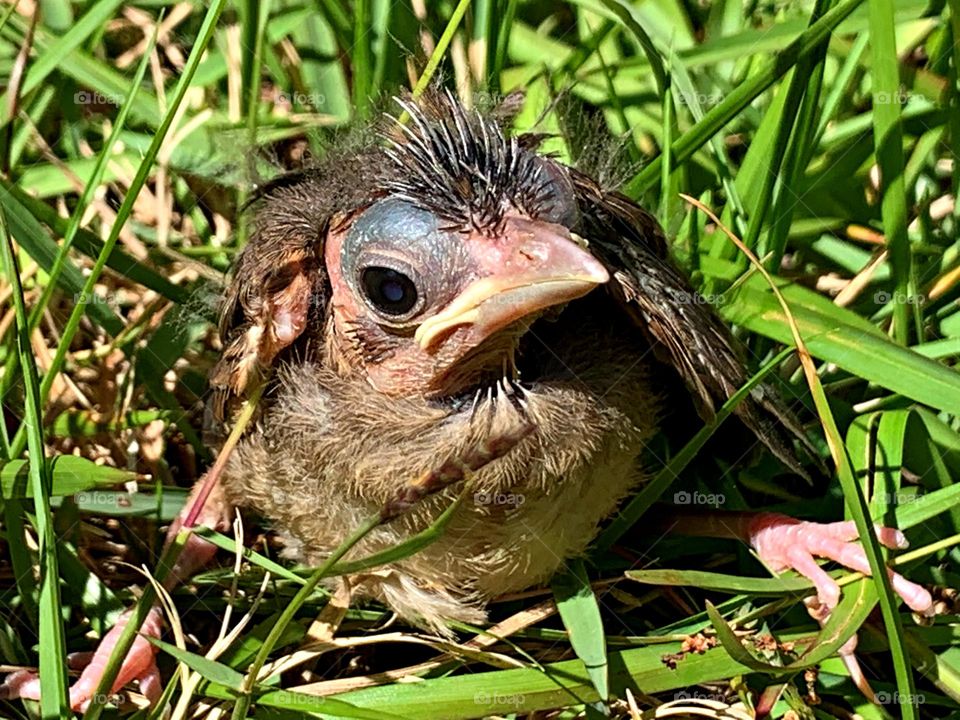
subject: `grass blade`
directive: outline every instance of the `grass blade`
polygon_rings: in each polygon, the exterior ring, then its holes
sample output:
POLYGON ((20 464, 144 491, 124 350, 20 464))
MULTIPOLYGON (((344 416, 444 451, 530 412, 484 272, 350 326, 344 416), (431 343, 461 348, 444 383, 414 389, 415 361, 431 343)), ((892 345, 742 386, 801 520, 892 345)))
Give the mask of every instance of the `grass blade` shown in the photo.
MULTIPOLYGON (((158 152, 188 89, 205 50, 213 36, 217 20, 227 0, 216 0, 208 9, 167 111, 154 138, 143 159, 118 212, 116 221, 85 286, 89 290, 102 270, 110 251, 116 243, 121 229, 132 211, 137 195, 145 182, 158 152)), ((136 630, 143 621, 149 609, 147 602, 150 594, 145 593, 137 607, 137 614, 129 619, 126 636, 119 639, 105 670, 93 700, 84 717, 90 720, 96 720, 102 711, 103 703, 119 667, 119 659, 125 655, 124 644, 129 648, 136 630)), ((77 329, 85 307, 81 303, 72 311, 63 335, 62 345, 58 349, 55 360, 45 378, 47 393, 65 354, 65 347, 70 343, 65 338, 71 338, 77 329)))
MULTIPOLYGON (((135 472, 105 465, 99 465, 85 458, 69 455, 60 455, 48 460, 49 497, 72 495, 103 486, 111 486, 137 480, 143 477, 135 472)), ((11 460, 0 465, 0 485, 3 499, 15 498, 26 499, 34 497, 35 487, 30 478, 30 462, 26 460, 11 460)))
MULTIPOLYGON (((130 89, 127 100, 122 106, 106 143, 98 156, 97 161, 68 224, 60 247, 49 271, 49 276, 41 294, 29 317, 29 332, 31 333, 37 328, 55 290, 64 268, 69 261, 68 255, 79 230, 82 219, 97 187, 99 187, 104 172, 120 133, 123 129, 131 106, 144 75, 156 38, 155 33, 141 60, 130 89)), ((17 362, 12 359, 5 369, 2 383, 4 396, 17 371, 17 362)))
POLYGON ((607 700, 609 696, 608 664, 604 628, 596 596, 590 584, 582 561, 571 561, 566 569, 554 577, 551 584, 559 613, 569 636, 570 642, 578 658, 582 661, 601 700, 607 700))
POLYGON ((352 67, 353 102, 356 114, 360 118, 368 117, 370 108, 373 66, 371 54, 371 0, 356 0, 354 7, 354 25, 352 67))
POLYGON ((901 88, 892 0, 869 0, 871 57, 872 61, 874 145, 880 176, 882 219, 894 282, 894 337, 903 346, 909 343, 910 306, 897 298, 911 298, 911 257, 907 232, 908 225, 904 174, 903 135, 900 104, 901 88))
POLYGON ((7 229, 5 215, 0 207, 0 245, 8 282, 13 291, 17 348, 23 373, 25 396, 25 414, 23 426, 30 457, 29 468, 30 483, 33 496, 36 528, 39 538, 39 616, 41 713, 44 718, 65 718, 69 713, 66 667, 66 649, 60 593, 60 577, 57 553, 57 540, 50 503, 51 479, 42 430, 42 406, 39 379, 30 340, 29 324, 14 246, 7 229))
MULTIPOLYGON (((794 317, 812 354, 823 361, 833 363, 857 376, 932 407, 949 411, 960 406, 960 375, 942 364, 893 343, 874 327, 852 312, 836 306, 815 293, 777 278, 780 291, 789 301, 794 317)), ((754 277, 740 285, 733 297, 721 310, 723 317, 752 331, 781 342, 790 342, 791 336, 784 312, 761 278, 754 277)))

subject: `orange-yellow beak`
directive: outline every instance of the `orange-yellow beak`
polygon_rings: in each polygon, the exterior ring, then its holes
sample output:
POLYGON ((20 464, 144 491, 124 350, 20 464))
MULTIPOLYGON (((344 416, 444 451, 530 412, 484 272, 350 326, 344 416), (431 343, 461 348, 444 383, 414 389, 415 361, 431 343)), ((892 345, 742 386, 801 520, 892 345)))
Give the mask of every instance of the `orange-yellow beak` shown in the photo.
POLYGON ((440 312, 424 321, 415 331, 415 339, 422 349, 429 350, 451 331, 465 326, 469 328, 468 343, 478 344, 498 331, 541 310, 579 298, 609 280, 609 274, 599 261, 577 243, 569 231, 562 226, 534 221, 524 217, 512 216, 505 220, 504 231, 498 238, 471 238, 472 252, 483 276, 470 283, 440 312))

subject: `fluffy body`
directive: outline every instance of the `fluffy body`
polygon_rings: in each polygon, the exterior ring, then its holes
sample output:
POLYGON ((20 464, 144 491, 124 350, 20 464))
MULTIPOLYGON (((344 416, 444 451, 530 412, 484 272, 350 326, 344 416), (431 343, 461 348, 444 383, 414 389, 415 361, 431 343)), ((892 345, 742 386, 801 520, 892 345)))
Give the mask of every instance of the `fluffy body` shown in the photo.
MULTIPOLYGON (((596 533, 597 526, 643 478, 640 457, 657 424, 659 399, 651 384, 650 366, 641 360, 648 348, 616 324, 595 322, 609 301, 602 297, 573 303, 556 322, 541 320, 529 332, 519 358, 539 367, 538 376, 513 385, 495 384, 477 396, 442 402, 418 398, 389 398, 371 388, 361 376, 338 374, 322 363, 300 363, 282 368, 275 397, 258 430, 239 446, 223 477, 230 498, 271 518, 291 538, 291 551, 307 564, 316 564, 357 526, 380 509, 400 487, 472 447, 530 420, 537 429, 504 457, 479 470, 469 480, 469 492, 441 539, 417 554, 382 571, 353 579, 360 592, 383 601, 405 618, 439 628, 445 620, 479 621, 483 604, 492 597, 545 582, 565 559, 581 553, 596 533)), ((416 505, 412 511, 373 532, 351 555, 355 559, 392 546, 430 525, 462 489, 453 487, 416 505)))
MULTIPOLYGON (((365 519, 380 511, 401 487, 526 422, 536 429, 517 446, 470 477, 471 494, 439 541, 416 555, 356 581, 363 592, 382 600, 407 619, 440 627, 445 619, 478 620, 484 602, 496 595, 545 582, 564 560, 583 551, 605 519, 642 478, 643 445, 658 428, 658 393, 666 366, 675 368, 705 419, 746 378, 729 332, 668 261, 664 234, 652 217, 623 195, 602 187, 592 176, 534 152, 538 137, 507 134, 496 119, 467 110, 449 93, 431 92, 406 108, 409 125, 389 120, 378 141, 262 188, 251 240, 239 259, 221 318, 224 356, 211 378, 215 409, 222 417, 271 368, 276 371, 257 430, 243 441, 225 471, 228 499, 262 513, 290 538, 294 554, 308 564, 317 563, 365 519), (590 293, 552 307, 529 300, 531 311, 490 335, 475 332, 470 323, 524 298, 508 292, 517 278, 535 294, 564 261, 572 277, 606 275, 590 293), (421 315, 386 317, 375 310, 356 281, 367 257, 417 278, 426 301, 421 315), (417 342, 417 330, 486 280, 505 292, 427 345, 417 342)), ((800 469, 789 447, 792 415, 761 387, 736 412, 772 450, 800 469)), ((462 489, 457 483, 374 532, 352 554, 356 558, 394 545, 431 523, 462 489)))

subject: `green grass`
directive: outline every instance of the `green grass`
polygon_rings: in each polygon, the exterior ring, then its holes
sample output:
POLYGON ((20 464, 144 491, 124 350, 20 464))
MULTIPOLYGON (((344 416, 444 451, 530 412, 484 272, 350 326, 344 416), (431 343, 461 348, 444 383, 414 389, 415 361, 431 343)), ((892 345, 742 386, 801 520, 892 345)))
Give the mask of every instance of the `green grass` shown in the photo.
MULTIPOLYGON (((193 3, 187 14, 174 3, 46 0, 34 26, 29 3, 0 12, 0 300, 0 379, 5 421, 0 427, 0 665, 41 668, 43 703, 0 702, 0 717, 59 717, 65 713, 66 653, 87 650, 147 583, 131 566, 158 571, 162 532, 212 458, 202 439, 205 374, 215 359, 215 298, 247 230, 238 209, 293 149, 322 154, 332 132, 374 117, 399 88, 422 90, 437 76, 464 94, 526 92, 517 128, 555 133, 546 146, 569 161, 583 150, 571 124, 618 137, 624 190, 657 214, 669 232, 674 257, 746 344, 755 376, 775 377, 841 469, 811 486, 788 476, 770 456, 738 464, 705 454, 718 423, 701 428, 684 446, 665 438, 651 482, 600 534, 591 553, 537 593, 493 604, 492 618, 512 626, 506 638, 460 626, 458 646, 416 636, 408 627, 380 628, 386 616, 376 604, 349 608, 335 637, 342 641, 297 670, 254 682, 254 669, 289 658, 329 599, 317 581, 357 567, 289 568, 248 522, 244 572, 212 568, 172 596, 185 628, 200 644, 167 635, 159 653, 175 715, 184 716, 202 700, 235 717, 467 718, 484 716, 629 717, 628 688, 640 709, 697 695, 803 717, 960 717, 960 607, 949 589, 959 587, 960 495, 953 483, 960 470, 960 206, 959 1, 877 0, 759 2, 451 0, 425 3, 349 0, 193 3), (907 531, 912 548, 892 561, 913 580, 939 588, 941 615, 921 625, 891 595, 889 583, 835 571, 845 591, 841 607, 823 631, 805 613, 803 580, 775 581, 736 544, 648 535, 642 513, 684 491, 722 497, 723 509, 774 509, 812 519, 878 520, 907 531), (833 651, 857 632, 859 657, 884 709, 859 695, 833 651), (746 243, 783 295, 786 310, 760 272, 711 220, 679 197, 697 197, 746 243), (254 610, 239 637, 209 653, 230 597, 234 622, 254 610), (813 358, 806 377, 796 358, 794 328, 813 358), (710 649, 680 654, 683 641, 701 633, 710 649), (176 665, 199 674, 186 692, 171 671, 176 665), (375 674, 402 668, 420 679, 401 683, 375 674), (553 595, 557 612, 537 610, 553 595), (255 604, 266 570, 273 576, 255 604)), ((439 524, 373 561, 384 562, 415 552, 444 530, 439 524)), ((87 717, 156 717, 129 704, 94 707, 87 717)), ((215 536, 220 547, 237 550, 232 537, 215 536)), ((873 542, 868 552, 875 567, 884 559, 873 542)), ((721 421, 745 392, 723 407, 721 421)))

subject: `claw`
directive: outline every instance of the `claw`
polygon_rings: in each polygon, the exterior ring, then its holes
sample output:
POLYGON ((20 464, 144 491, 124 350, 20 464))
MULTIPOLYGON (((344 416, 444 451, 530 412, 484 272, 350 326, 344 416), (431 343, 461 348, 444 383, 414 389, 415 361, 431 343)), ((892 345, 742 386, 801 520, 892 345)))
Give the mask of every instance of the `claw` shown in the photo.
MULTIPOLYGON (((865 675, 855 652, 858 642, 858 636, 854 633, 838 650, 838 655, 846 668, 852 682, 869 701, 876 702, 876 695, 865 675)), ((809 613, 823 628, 829 616, 829 610, 816 599, 811 597, 803 601, 809 613)))
MULTIPOLYGON (((144 636, 159 638, 162 632, 162 618, 159 608, 153 607, 149 612, 127 656, 123 662, 111 689, 111 693, 115 693, 132 680, 142 678, 156 672, 155 657, 157 650, 144 636)), ((110 655, 130 617, 131 611, 126 611, 120 618, 117 623, 105 636, 98 647, 90 664, 86 667, 78 680, 70 689, 71 706, 76 710, 83 710, 94 695, 110 655)))
MULTIPOLYGON (((156 690, 160 689, 159 674, 155 661, 156 648, 143 635, 159 638, 162 630, 162 619, 160 610, 154 606, 148 614, 140 631, 123 663, 111 689, 111 694, 116 692, 133 680, 139 680, 144 695, 160 697, 156 690)), ((70 707, 76 711, 85 711, 95 694, 107 662, 130 616, 129 610, 121 616, 117 623, 104 637, 80 677, 70 688, 70 707)), ((21 670, 8 675, 0 687, 0 698, 40 700, 40 682, 35 672, 21 670)))
POLYGON ((9 700, 21 698, 39 700, 40 686, 39 678, 36 672, 28 670, 18 670, 11 673, 5 678, 3 683, 0 687, 0 699, 9 700))
MULTIPOLYGON (((815 586, 818 599, 828 612, 835 607, 841 595, 837 583, 814 561, 816 557, 830 559, 850 569, 870 575, 869 563, 862 546, 859 542, 855 524, 851 521, 824 524, 801 521, 774 513, 763 513, 754 518, 748 528, 749 541, 762 560, 778 573, 791 568, 810 580, 815 586)), ((927 615, 933 614, 933 599, 926 589, 889 569, 888 571, 894 590, 913 611, 927 615)), ((879 541, 887 547, 897 549, 906 548, 907 538, 898 530, 875 525, 875 530, 879 541)))

